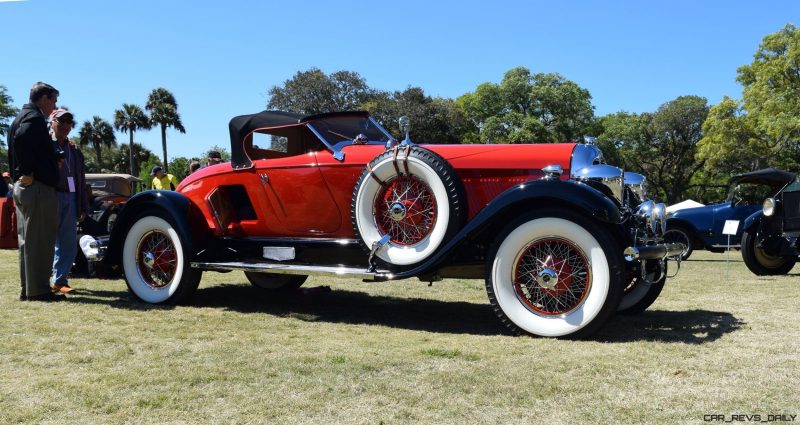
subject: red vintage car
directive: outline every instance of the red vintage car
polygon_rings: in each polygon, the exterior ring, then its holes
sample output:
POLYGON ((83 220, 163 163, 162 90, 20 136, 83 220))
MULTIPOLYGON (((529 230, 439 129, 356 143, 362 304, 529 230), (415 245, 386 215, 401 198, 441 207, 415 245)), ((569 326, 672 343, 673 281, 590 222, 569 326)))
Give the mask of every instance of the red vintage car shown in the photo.
POLYGON ((187 177, 175 191, 146 191, 133 196, 120 214, 109 241, 101 241, 103 261, 120 269, 132 294, 149 303, 184 303, 195 292, 204 271, 242 270, 253 285, 269 290, 297 289, 309 275, 349 276, 375 282, 416 277, 425 281, 453 278, 485 279, 489 300, 503 323, 515 331, 551 337, 590 335, 618 310, 636 313, 648 307, 660 293, 666 277, 666 259, 683 252, 683 245, 663 243, 664 206, 646 199, 644 177, 604 164, 601 150, 590 144, 460 145, 416 145, 409 140, 406 121, 406 138, 400 143, 366 112, 344 112, 307 116, 286 112, 267 111, 233 118, 230 123, 232 162, 205 168, 187 177))

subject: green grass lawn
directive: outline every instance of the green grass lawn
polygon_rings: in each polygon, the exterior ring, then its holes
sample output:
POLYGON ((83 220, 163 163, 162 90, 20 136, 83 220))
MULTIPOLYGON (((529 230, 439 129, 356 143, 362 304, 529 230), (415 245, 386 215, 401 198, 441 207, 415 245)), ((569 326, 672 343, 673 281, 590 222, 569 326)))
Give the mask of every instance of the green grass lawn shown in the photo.
POLYGON ((132 301, 123 281, 75 279, 76 292, 60 304, 18 302, 17 251, 0 251, 0 421, 4 423, 285 423, 289 424, 516 423, 522 424, 701 423, 708 414, 800 414, 800 308, 800 265, 789 276, 755 277, 745 267, 738 252, 727 255, 696 252, 649 310, 635 317, 614 317, 592 340, 570 341, 509 336, 488 306, 483 281, 446 280, 432 285, 415 280, 381 283, 311 277, 304 287, 330 285, 332 292, 277 296, 252 288, 241 273, 206 273, 192 305, 175 307, 155 306, 132 301))

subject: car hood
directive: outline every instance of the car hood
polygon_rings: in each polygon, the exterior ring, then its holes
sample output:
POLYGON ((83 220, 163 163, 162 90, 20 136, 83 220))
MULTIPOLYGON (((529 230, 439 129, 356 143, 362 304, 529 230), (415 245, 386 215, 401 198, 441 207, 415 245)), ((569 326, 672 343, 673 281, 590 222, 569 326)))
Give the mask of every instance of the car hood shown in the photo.
POLYGON ((435 152, 447 160, 456 169, 502 168, 517 169, 540 169, 550 165, 560 165, 568 175, 572 153, 576 145, 572 143, 562 143, 560 144, 493 144, 457 145, 422 145, 427 149, 435 152))

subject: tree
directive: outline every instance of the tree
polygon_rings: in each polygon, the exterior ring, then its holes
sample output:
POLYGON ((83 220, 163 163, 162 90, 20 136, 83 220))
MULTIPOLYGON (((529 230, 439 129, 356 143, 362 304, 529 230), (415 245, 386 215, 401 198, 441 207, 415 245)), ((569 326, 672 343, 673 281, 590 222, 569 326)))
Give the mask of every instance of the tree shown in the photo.
POLYGON ((219 153, 223 162, 229 162, 231 159, 231 155, 228 150, 220 146, 214 145, 206 151, 202 153, 199 159, 200 164, 205 165, 207 159, 210 152, 215 151, 219 153))
POLYGON ((91 146, 95 153, 97 169, 91 171, 102 172, 103 168, 102 151, 104 147, 109 148, 116 146, 116 138, 112 126, 105 120, 98 116, 94 116, 92 121, 84 121, 79 132, 78 140, 80 146, 91 146))
POLYGON ((682 96, 660 106, 655 113, 633 114, 622 112, 601 118, 604 129, 598 140, 599 145, 609 157, 614 156, 625 169, 646 175, 654 198, 663 199, 669 203, 675 203, 683 199, 695 176, 703 165, 703 159, 696 159, 697 146, 703 135, 701 127, 709 112, 706 99, 698 96, 682 96))
MULTIPOLYGON (((7 87, 0 85, 0 136, 5 136, 6 136, 10 125, 8 121, 18 113, 18 109, 12 106, 13 98, 7 94, 7 87)), ((6 143, 3 137, 0 139, 0 167, 3 170, 7 170, 8 166, 7 161, 7 153, 5 149, 6 143)))
POLYGON ((757 51, 753 62, 738 69, 737 81, 743 85, 743 106, 753 121, 754 128, 773 146, 773 152, 778 153, 790 145, 796 145, 800 140, 800 29, 790 24, 781 30, 764 38, 757 51))
POLYGON ((145 114, 141 107, 131 104, 123 104, 122 109, 115 111, 114 128, 125 133, 129 133, 129 160, 128 162, 131 175, 137 175, 139 170, 135 158, 134 133, 139 130, 148 129, 152 127, 150 120, 145 114))
POLYGON ((317 68, 312 68, 306 71, 298 71, 293 78, 284 82, 282 87, 274 86, 267 91, 270 97, 267 108, 306 114, 314 114, 339 111, 356 110, 373 96, 375 92, 369 88, 366 82, 358 73, 349 71, 336 71, 329 76, 317 68))
POLYGON ((162 143, 164 172, 168 172, 167 152, 166 131, 167 127, 172 127, 182 133, 186 132, 181 121, 180 116, 177 111, 178 106, 175 99, 174 95, 166 89, 161 87, 155 89, 149 94, 145 108, 150 111, 152 124, 160 126, 162 143))
POLYGON ((726 97, 712 108, 703 127, 704 137, 699 144, 698 158, 705 161, 704 174, 708 182, 725 182, 731 175, 766 167, 772 167, 796 170, 800 164, 800 81, 800 30, 792 25, 788 25, 781 30, 764 38, 755 55, 752 63, 739 68, 737 80, 743 87, 743 99, 739 101, 726 97))
MULTIPOLYGON (((11 96, 7 94, 7 87, 0 85, 0 136, 6 136, 10 125, 8 121, 18 113, 18 109, 12 106, 13 100, 11 96)), ((5 146, 5 140, 0 138, 0 147, 5 146)))
POLYGON ((464 135, 470 130, 474 131, 471 124, 457 107, 452 99, 432 98, 426 95, 421 87, 410 87, 403 91, 396 91, 391 94, 385 92, 377 93, 373 99, 362 106, 374 115, 386 129, 400 138, 404 138, 404 134, 399 134, 398 119, 402 116, 409 116, 411 124, 410 132, 412 140, 418 143, 440 143, 455 144, 462 143, 464 135))
POLYGON ((550 73, 542 73, 532 74, 527 68, 517 67, 506 72, 500 84, 484 83, 478 86, 475 92, 464 94, 456 100, 456 104, 478 131, 467 137, 471 141, 498 143, 555 142, 581 141, 593 124, 594 112, 589 91, 558 74, 550 73))

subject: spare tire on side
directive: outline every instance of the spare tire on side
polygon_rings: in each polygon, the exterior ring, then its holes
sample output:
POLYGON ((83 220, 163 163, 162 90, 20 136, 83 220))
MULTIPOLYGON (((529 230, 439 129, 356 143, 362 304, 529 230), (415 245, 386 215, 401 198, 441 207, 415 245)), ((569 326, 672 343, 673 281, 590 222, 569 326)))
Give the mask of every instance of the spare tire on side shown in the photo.
POLYGON ((388 265, 407 266, 421 262, 430 256, 459 230, 465 221, 467 212, 466 198, 460 181, 451 165, 443 158, 430 150, 415 146, 400 146, 375 157, 362 172, 354 187, 351 205, 351 216, 356 236, 368 250, 385 235, 390 235, 390 242, 376 253, 377 257, 388 265))

